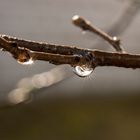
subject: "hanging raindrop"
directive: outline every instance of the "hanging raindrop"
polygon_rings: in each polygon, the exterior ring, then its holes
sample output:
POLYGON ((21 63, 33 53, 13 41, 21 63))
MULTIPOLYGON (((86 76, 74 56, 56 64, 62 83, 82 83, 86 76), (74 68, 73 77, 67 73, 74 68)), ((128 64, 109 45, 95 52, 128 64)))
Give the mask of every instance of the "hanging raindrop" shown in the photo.
POLYGON ((90 75, 93 71, 95 67, 93 67, 93 60, 96 58, 94 58, 92 53, 88 52, 82 55, 80 55, 80 57, 84 57, 85 58, 85 62, 84 63, 86 64, 82 64, 78 65, 78 64, 75 66, 74 67, 73 72, 80 77, 86 77, 90 75))
POLYGON ((90 75, 93 71, 95 67, 94 68, 93 62, 95 59, 92 53, 88 52, 82 55, 80 55, 80 57, 84 57, 85 59, 85 64, 81 65, 78 65, 78 64, 75 66, 74 67, 73 72, 80 77, 86 77, 90 75))
POLYGON ((29 60, 22 62, 18 60, 17 59, 18 63, 25 65, 30 65, 34 63, 35 62, 31 59, 27 59, 29 60))
POLYGON ((90 67, 88 67, 84 65, 82 66, 75 66, 73 72, 74 70, 74 73, 80 77, 86 77, 90 75, 93 71, 94 69, 90 67))
POLYGON ((32 62, 34 62, 32 57, 30 57, 30 55, 28 53, 24 52, 19 54, 17 54, 19 55, 14 58, 16 59, 18 63, 25 65, 29 65, 34 63, 32 62))

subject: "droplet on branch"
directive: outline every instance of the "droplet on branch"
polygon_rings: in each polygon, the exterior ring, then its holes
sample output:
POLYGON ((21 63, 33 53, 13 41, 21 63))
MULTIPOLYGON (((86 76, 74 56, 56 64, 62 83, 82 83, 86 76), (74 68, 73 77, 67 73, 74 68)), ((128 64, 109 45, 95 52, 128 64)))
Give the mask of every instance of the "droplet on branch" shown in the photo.
POLYGON ((74 70, 74 73, 80 77, 86 77, 90 75, 93 71, 94 69, 90 67, 84 65, 82 66, 75 66, 73 72, 74 70))

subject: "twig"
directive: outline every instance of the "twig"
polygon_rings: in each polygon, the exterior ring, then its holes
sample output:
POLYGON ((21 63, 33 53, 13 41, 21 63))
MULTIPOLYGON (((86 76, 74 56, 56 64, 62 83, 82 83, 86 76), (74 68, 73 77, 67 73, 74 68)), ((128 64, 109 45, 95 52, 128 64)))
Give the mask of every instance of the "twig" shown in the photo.
POLYGON ((113 66, 129 68, 140 68, 140 55, 126 54, 118 53, 114 53, 102 51, 86 49, 84 49, 76 47, 71 47, 67 46, 65 51, 65 47, 60 45, 57 45, 58 47, 58 51, 56 45, 54 47, 56 48, 55 52, 57 52, 56 54, 52 51, 54 53, 48 53, 47 50, 52 50, 50 49, 54 46, 52 44, 48 44, 47 42, 48 48, 48 49, 43 52, 39 51, 38 52, 36 51, 29 50, 29 47, 33 48, 37 43, 39 45, 35 47, 39 50, 40 48, 40 44, 43 45, 41 43, 31 41, 23 40, 22 47, 19 45, 21 45, 19 39, 16 38, 16 40, 12 37, 9 38, 13 38, 14 42, 10 41, 8 41, 5 39, 1 37, 0 38, 0 46, 13 55, 13 57, 22 63, 23 61, 23 63, 29 60, 30 59, 34 60, 38 60, 49 61, 50 63, 57 64, 71 64, 69 65, 74 66, 92 65, 89 67, 93 67, 94 68, 98 66, 113 66), (68 55, 67 49, 68 50, 74 55, 68 55), (65 52, 67 53, 64 55, 60 55, 64 53, 65 52), (25 46, 24 44, 25 42, 25 46), (14 47, 13 45, 14 43, 14 47), (62 49, 62 53, 61 51, 62 49))
POLYGON ((73 16, 72 20, 73 24, 79 27, 83 30, 87 30, 96 34, 103 38, 105 40, 113 46, 115 50, 119 52, 123 52, 122 48, 120 46, 120 40, 116 37, 112 37, 98 28, 93 26, 94 25, 91 25, 89 21, 85 19, 84 18, 77 15, 76 15, 74 16, 73 16))

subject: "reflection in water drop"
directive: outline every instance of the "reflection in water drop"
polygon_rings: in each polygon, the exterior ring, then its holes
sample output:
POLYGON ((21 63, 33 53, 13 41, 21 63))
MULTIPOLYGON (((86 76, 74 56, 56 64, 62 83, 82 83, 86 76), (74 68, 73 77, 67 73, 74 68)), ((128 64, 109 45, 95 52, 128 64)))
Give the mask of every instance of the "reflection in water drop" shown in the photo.
POLYGON ((80 77, 86 77, 90 75, 93 71, 93 68, 84 66, 75 66, 74 69, 74 73, 80 77))

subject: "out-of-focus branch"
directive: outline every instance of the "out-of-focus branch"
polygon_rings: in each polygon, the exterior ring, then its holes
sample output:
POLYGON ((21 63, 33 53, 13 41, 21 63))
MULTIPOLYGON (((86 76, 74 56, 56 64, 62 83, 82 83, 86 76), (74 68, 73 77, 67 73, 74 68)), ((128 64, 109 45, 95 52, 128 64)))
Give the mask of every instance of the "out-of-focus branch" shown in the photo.
POLYGON ((140 10, 140 1, 138 0, 128 0, 127 4, 120 16, 114 24, 110 27, 109 28, 107 32, 109 34, 114 36, 115 35, 119 35, 125 32, 126 30, 131 24, 134 20, 134 19, 140 10))
POLYGON ((55 84, 63 80, 71 77, 72 76, 72 72, 71 74, 68 69, 67 69, 63 66, 59 66, 57 67, 56 67, 47 72, 39 73, 41 74, 36 74, 31 77, 21 79, 18 83, 17 86, 17 88, 8 93, 8 101, 13 104, 19 104, 17 103, 27 102, 31 100, 32 100, 32 96, 30 94, 32 91, 46 87, 50 87, 55 84))

